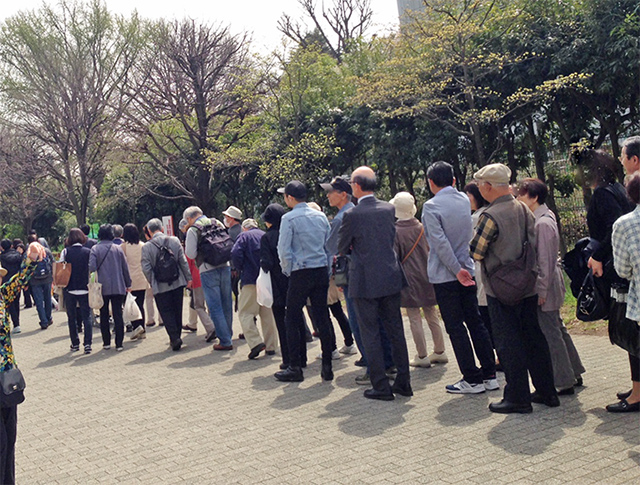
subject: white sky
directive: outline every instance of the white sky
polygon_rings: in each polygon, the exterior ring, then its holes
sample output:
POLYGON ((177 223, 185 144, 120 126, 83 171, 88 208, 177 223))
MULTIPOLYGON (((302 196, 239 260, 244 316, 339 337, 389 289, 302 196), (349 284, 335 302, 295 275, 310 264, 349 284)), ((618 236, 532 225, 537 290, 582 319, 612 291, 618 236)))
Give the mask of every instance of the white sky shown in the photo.
MULTIPOLYGON (((302 17, 296 0, 122 0, 106 0, 107 7, 114 13, 127 14, 136 9, 143 18, 164 18, 169 19, 186 17, 205 20, 209 22, 229 25, 235 34, 245 31, 253 33, 254 48, 262 52, 273 50, 280 44, 281 36, 277 29, 277 21, 283 12, 290 14, 294 19, 302 17)), ((398 23, 397 0, 371 0, 371 5, 374 12, 372 33, 384 33, 396 28, 398 23)), ((22 10, 38 9, 42 4, 43 0, 0 0, 0 21, 22 10)), ((57 3, 57 0, 47 0, 47 3, 57 3)), ((319 6, 323 0, 318 0, 319 6)))

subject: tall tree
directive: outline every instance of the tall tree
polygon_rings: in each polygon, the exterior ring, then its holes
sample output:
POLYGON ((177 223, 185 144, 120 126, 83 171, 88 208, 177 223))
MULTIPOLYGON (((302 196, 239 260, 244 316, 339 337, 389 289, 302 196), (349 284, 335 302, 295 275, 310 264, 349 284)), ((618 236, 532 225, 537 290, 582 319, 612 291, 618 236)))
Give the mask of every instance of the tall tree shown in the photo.
POLYGON ((11 122, 42 144, 46 156, 41 157, 42 168, 62 189, 64 196, 61 207, 74 213, 78 225, 85 222, 92 191, 100 186, 105 175, 108 156, 119 128, 119 120, 126 103, 121 89, 131 70, 139 49, 139 22, 136 16, 126 19, 111 15, 102 0, 93 0, 84 3, 62 0, 56 9, 45 4, 37 11, 23 12, 6 20, 0 34, 0 58, 3 77, 2 92, 11 122))

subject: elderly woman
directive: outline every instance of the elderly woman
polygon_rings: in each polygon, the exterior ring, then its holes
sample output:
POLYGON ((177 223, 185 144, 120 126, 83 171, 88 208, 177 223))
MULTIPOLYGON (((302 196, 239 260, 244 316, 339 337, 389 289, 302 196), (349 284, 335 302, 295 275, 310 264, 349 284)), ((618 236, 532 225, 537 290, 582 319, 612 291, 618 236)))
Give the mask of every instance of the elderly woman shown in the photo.
MULTIPOLYGON (((36 267, 35 261, 41 261, 46 255, 44 248, 38 242, 34 242, 29 245, 27 256, 23 262, 18 273, 5 282, 3 280, 6 274, 6 270, 0 266, 0 324, 0 372, 10 371, 15 365, 15 358, 11 341, 10 328, 7 312, 7 307, 19 296, 22 289, 27 285, 33 274, 36 267)), ((17 405, 9 405, 2 402, 0 409, 0 484, 15 484, 15 446, 17 431, 17 405)))
MULTIPOLYGON (((613 258, 615 269, 619 276, 630 280, 626 310, 626 318, 637 324, 640 320, 640 189, 640 175, 634 175, 627 184, 627 191, 630 199, 636 205, 635 210, 621 217, 613 224, 612 237, 613 258)), ((618 393, 619 402, 606 406, 608 412, 640 412, 640 356, 629 353, 631 371, 632 389, 626 392, 618 393)))
POLYGON ((100 311, 100 325, 103 342, 103 350, 111 349, 111 335, 109 321, 109 304, 111 304, 111 312, 114 322, 116 351, 122 351, 124 336, 123 305, 127 291, 131 286, 131 280, 127 261, 122 248, 114 243, 114 234, 113 227, 109 224, 104 224, 99 228, 98 235, 99 242, 91 248, 89 263, 89 272, 97 272, 98 280, 102 285, 102 294, 104 303, 100 311))
POLYGON ((142 248, 145 244, 140 241, 140 235, 137 226, 131 223, 127 223, 123 229, 123 237, 124 243, 120 245, 125 255, 131 279, 131 293, 135 299, 141 314, 141 319, 131 322, 133 329, 131 340, 142 339, 146 338, 145 321, 145 313, 144 306, 146 290, 149 286, 142 270, 141 261, 142 248))
POLYGON ((545 203, 548 193, 547 185, 539 179, 527 178, 522 181, 518 189, 518 199, 530 208, 535 217, 536 253, 538 265, 538 276, 536 286, 538 297, 538 319, 540 327, 545 336, 550 350, 555 384, 559 395, 567 395, 574 394, 574 385, 582 385, 581 374, 585 371, 572 339, 563 323, 560 313, 565 294, 565 285, 558 259, 560 238, 555 216, 545 203))
POLYGON ((401 292, 401 307, 406 308, 412 334, 417 351, 417 355, 409 362, 412 367, 430 367, 432 362, 447 363, 448 359, 445 353, 444 339, 440 321, 437 315, 435 294, 433 286, 429 281, 427 274, 427 268, 429 249, 422 224, 415 218, 416 208, 414 196, 407 192, 400 192, 390 201, 395 207, 396 221, 396 229, 395 250, 403 268, 408 284, 401 292), (428 356, 422 320, 421 308, 429 327, 434 344, 434 352, 428 356))

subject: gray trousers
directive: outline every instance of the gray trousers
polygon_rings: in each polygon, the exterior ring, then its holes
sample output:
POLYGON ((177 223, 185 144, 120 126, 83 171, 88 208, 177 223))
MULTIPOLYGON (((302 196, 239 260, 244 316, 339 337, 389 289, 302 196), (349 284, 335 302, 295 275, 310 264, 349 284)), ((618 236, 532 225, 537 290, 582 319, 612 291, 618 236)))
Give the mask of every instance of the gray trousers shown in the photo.
POLYGON ((558 310, 546 312, 537 307, 539 325, 547 341, 551 356, 555 384, 556 388, 560 390, 569 388, 573 386, 577 377, 586 372, 571 337, 563 323, 558 310))

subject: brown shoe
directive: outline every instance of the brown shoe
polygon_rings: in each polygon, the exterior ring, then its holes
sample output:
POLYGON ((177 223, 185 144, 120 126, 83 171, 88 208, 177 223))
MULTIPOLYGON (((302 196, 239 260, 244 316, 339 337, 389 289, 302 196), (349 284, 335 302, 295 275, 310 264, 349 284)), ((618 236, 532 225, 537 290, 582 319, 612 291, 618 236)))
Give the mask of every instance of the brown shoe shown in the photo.
POLYGON ((233 346, 231 345, 227 346, 219 344, 215 344, 213 347, 214 350, 219 351, 228 351, 233 350, 233 346))

